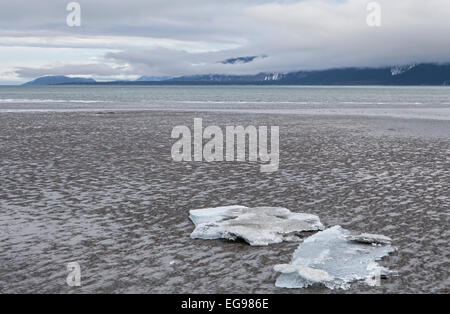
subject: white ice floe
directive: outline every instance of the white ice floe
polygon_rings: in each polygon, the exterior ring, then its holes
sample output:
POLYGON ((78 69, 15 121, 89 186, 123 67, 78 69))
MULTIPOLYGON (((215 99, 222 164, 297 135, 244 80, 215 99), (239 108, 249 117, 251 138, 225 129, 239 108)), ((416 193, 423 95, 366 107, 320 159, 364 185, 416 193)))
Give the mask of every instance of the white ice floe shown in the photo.
POLYGON ((231 206, 226 206, 211 208, 199 209, 191 210, 189 211, 190 217, 194 224, 196 225, 204 223, 210 223, 219 221, 235 217, 240 214, 242 209, 247 209, 246 206, 233 205, 231 206))
POLYGON ((277 207, 262 207, 248 208, 244 206, 228 206, 224 207, 210 208, 190 210, 190 219, 195 223, 195 230, 191 233, 191 238, 212 239, 217 239, 222 238, 231 240, 242 239, 251 245, 265 245, 287 241, 300 240, 297 236, 300 232, 323 230, 323 226, 320 221, 318 216, 309 214, 299 213, 294 213, 285 208, 277 207))
POLYGON ((305 266, 301 265, 283 264, 279 264, 274 267, 274 270, 283 274, 296 274, 301 277, 310 282, 319 283, 325 282, 333 280, 333 277, 329 275, 326 271, 305 266))
POLYGON ((377 284, 377 279, 388 274, 390 271, 375 262, 397 249, 386 242, 388 238, 383 236, 363 234, 358 236, 352 235, 350 231, 346 230, 339 226, 335 226, 310 236, 301 243, 295 252, 290 265, 277 265, 273 268, 281 274, 276 281, 276 287, 291 288, 304 288, 316 283, 320 283, 331 289, 348 289, 352 281, 361 280, 366 280, 366 283, 374 285, 377 284))

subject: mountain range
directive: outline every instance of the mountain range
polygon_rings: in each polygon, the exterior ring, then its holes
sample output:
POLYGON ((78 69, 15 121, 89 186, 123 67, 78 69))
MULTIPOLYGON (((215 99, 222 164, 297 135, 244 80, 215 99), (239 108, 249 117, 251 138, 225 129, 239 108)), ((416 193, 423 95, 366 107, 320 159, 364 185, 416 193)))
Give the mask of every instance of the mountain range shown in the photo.
POLYGON ((450 64, 411 64, 410 65, 376 68, 348 68, 332 69, 312 71, 299 71, 284 73, 261 73, 253 75, 232 75, 214 74, 174 77, 143 76, 134 81, 123 81, 97 82, 93 79, 79 78, 72 78, 64 76, 50 76, 42 77, 24 84, 25 85, 55 85, 78 84, 119 85, 187 85, 191 84, 196 85, 247 85, 251 84, 260 85, 450 85, 450 64))
POLYGON ((97 82, 93 79, 87 78, 79 78, 75 77, 75 78, 64 76, 46 76, 35 79, 22 85, 26 86, 35 86, 50 85, 71 84, 90 84, 95 83, 97 82))

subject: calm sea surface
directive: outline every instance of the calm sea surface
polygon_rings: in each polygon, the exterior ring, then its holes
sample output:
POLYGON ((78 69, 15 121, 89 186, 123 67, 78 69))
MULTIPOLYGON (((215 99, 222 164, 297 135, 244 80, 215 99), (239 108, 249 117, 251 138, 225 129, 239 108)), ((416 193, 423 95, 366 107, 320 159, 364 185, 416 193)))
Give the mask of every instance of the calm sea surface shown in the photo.
POLYGON ((282 113, 361 115, 368 115, 439 119, 450 120, 450 87, 303 87, 289 86, 285 87, 231 86, 178 86, 143 86, 139 87, 127 86, 55 86, 51 87, 0 87, 0 112, 25 111, 50 111, 123 110, 186 110, 282 113))

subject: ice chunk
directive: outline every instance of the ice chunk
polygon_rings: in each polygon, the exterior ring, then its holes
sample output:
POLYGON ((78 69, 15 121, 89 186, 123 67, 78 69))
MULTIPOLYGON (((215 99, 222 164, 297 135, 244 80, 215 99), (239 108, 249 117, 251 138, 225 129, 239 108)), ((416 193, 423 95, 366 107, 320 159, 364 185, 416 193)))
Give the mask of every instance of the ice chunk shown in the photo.
POLYGON ((277 207, 262 207, 248 208, 244 206, 229 206, 223 207, 200 209, 190 211, 190 218, 194 223, 196 227, 191 236, 192 238, 213 239, 223 238, 231 240, 242 239, 251 245, 266 245, 285 241, 300 240, 296 235, 301 232, 322 230, 323 226, 320 221, 318 216, 309 214, 299 213, 294 213, 285 208, 277 207))
POLYGON ((367 244, 379 244, 383 245, 387 244, 391 244, 392 240, 392 239, 386 236, 382 235, 373 234, 361 233, 363 234, 356 235, 352 235, 348 237, 349 240, 367 244))
POLYGON ((240 215, 242 209, 246 209, 248 207, 237 205, 230 206, 226 206, 211 208, 197 209, 189 211, 190 217, 194 224, 196 225, 204 223, 210 223, 236 217, 240 215))
MULTIPOLYGON (((335 226, 310 236, 301 243, 295 252, 290 265, 297 268, 288 268, 284 265, 277 265, 274 269, 282 274, 276 279, 276 286, 286 288, 304 288, 316 283, 320 283, 331 289, 347 289, 352 281, 359 280, 365 280, 369 283, 374 283, 373 278, 382 275, 386 275, 389 271, 375 262, 397 249, 389 244, 373 246, 365 244, 352 240, 352 235, 350 231, 346 230, 339 226, 335 226)), ((362 236, 363 239, 374 238, 362 236)), ((378 242, 380 238, 376 237, 378 242)))
POLYGON ((274 267, 275 271, 285 274, 297 273, 301 277, 306 280, 310 282, 316 283, 320 283, 333 280, 333 278, 326 271, 305 266, 301 265, 283 264, 279 264, 274 267))
POLYGON ((375 262, 372 263, 370 263, 367 267, 368 272, 369 270, 369 275, 367 276, 365 280, 366 284, 370 285, 371 286, 376 286, 381 284, 380 281, 382 277, 385 277, 393 272, 375 262))

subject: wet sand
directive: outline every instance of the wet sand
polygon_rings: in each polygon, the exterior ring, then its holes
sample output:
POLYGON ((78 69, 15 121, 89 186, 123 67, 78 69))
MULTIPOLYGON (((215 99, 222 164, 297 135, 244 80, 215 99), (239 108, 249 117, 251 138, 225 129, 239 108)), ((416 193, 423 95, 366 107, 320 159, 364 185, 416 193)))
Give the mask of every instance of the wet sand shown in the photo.
POLYGON ((399 274, 383 281, 381 287, 369 287, 356 282, 350 290, 339 292, 400 293, 423 292, 449 293, 450 234, 449 230, 450 200, 450 123, 446 121, 403 119, 376 117, 317 116, 145 111, 146 112, 0 113, 0 292, 105 293, 335 293, 322 287, 288 290, 274 287, 277 274, 271 268, 276 264, 289 262, 298 243, 285 243, 263 247, 251 247, 247 244, 189 239, 194 226, 188 219, 188 209, 235 204, 250 206, 283 206, 293 211, 317 214, 327 227, 339 224, 347 229, 383 234, 392 238, 399 250, 381 263, 399 274), (175 125, 192 126, 194 117, 203 117, 203 125, 280 125, 280 170, 275 173, 260 173, 260 164, 244 162, 182 163, 172 161, 170 132, 175 125), (71 288, 66 285, 66 263, 75 261, 81 263, 82 287, 71 288))

